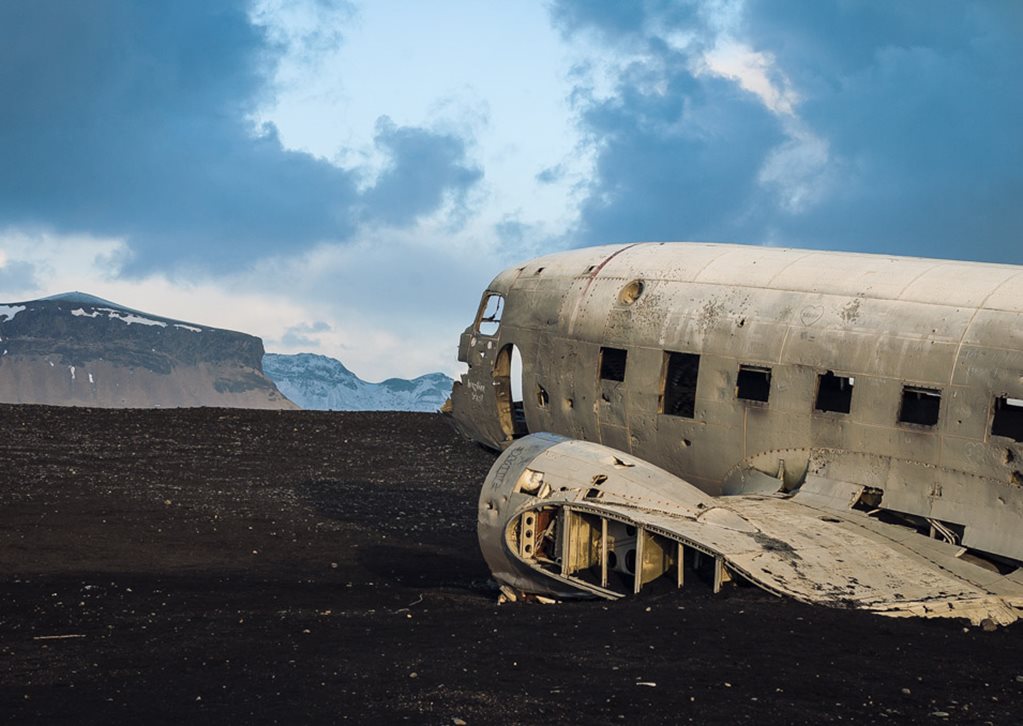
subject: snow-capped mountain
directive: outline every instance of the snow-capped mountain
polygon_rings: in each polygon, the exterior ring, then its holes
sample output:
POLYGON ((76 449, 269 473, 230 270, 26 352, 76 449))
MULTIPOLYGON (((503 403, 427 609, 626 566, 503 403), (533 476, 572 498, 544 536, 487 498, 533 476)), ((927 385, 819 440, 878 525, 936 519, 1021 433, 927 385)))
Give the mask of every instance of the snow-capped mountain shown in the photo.
POLYGON ((262 372, 263 341, 258 337, 152 315, 80 292, 72 292, 32 301, 0 304, 0 402, 132 408, 210 406, 287 409, 295 408, 262 372))
POLYGON ((329 410, 395 410, 429 412, 437 411, 447 398, 454 380, 441 373, 431 373, 411 380, 392 378, 379 383, 369 383, 359 378, 336 359, 316 354, 301 353, 292 355, 278 354, 266 354, 263 359, 263 371, 272 379, 283 394, 304 409, 329 410))

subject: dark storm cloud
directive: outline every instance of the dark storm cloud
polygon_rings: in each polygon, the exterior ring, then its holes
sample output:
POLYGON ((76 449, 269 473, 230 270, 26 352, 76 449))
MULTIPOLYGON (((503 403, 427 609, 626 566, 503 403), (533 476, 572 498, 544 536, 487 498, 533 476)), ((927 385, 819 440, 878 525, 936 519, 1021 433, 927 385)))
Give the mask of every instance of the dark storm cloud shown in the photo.
POLYGON ((723 79, 706 78, 694 79, 686 71, 671 72, 667 92, 637 90, 643 85, 627 78, 617 99, 590 103, 582 118, 587 128, 601 143, 595 180, 581 210, 580 240, 591 245, 634 240, 667 240, 687 238, 720 241, 743 238, 755 222, 756 175, 763 159, 763 151, 784 139, 776 119, 754 99, 723 79))
POLYGON ((860 3, 753 2, 746 8, 737 37, 756 51, 769 54, 800 97, 794 120, 771 112, 732 82, 694 72, 696 53, 711 36, 704 20, 652 2, 623 6, 610 15, 588 3, 563 0, 554 4, 553 17, 567 36, 589 31, 616 38, 642 54, 625 72, 611 99, 596 98, 581 85, 576 96, 582 126, 597 148, 597 170, 575 236, 579 244, 642 239, 715 239, 1023 262, 1023 134, 1023 87, 1017 75, 1023 64, 1023 10, 1019 4, 942 2, 860 3), (776 156, 783 145, 798 146, 800 130, 820 141, 812 164, 798 153, 776 156), (661 40, 671 31, 691 32, 699 40, 683 54, 661 40), (785 180, 805 186, 802 202, 786 201, 785 180), (783 181, 764 181, 767 168, 783 181))
POLYGON ((779 65, 806 94, 799 111, 808 124, 826 136, 835 157, 844 160, 850 172, 836 192, 806 214, 778 221, 778 227, 798 241, 832 239, 846 246, 922 254, 1023 262, 1023 134, 1023 88, 1018 75, 1023 63, 1023 7, 1017 3, 927 2, 909 3, 754 3, 747 24, 750 41, 775 53, 779 65), (841 41, 827 45, 820 40, 830 28, 841 41))
POLYGON ((479 168, 467 165, 465 142, 457 136, 428 131, 420 128, 398 127, 387 117, 381 117, 377 123, 375 144, 390 155, 391 163, 378 178, 374 187, 365 194, 369 215, 390 224, 403 225, 412 222, 416 217, 431 212, 440 206, 449 192, 457 206, 464 205, 466 192, 482 178, 483 174, 479 168))
POLYGON ((247 119, 262 101, 282 49, 248 19, 246 1, 179 0, 173 3, 142 3, 125 0, 38 0, 0 4, 0 159, 0 225, 40 225, 57 229, 126 237, 133 253, 127 268, 135 273, 185 263, 225 270, 253 258, 292 250, 324 239, 345 240, 365 217, 403 224, 434 209, 447 188, 464 189, 474 170, 465 165, 459 139, 421 129, 393 128, 383 143, 392 155, 392 171, 365 199, 358 191, 356 174, 306 154, 283 149, 273 126, 253 130, 247 119), (402 173, 419 181, 420 163, 428 164, 440 191, 402 196, 402 173), (431 156, 427 148, 436 142, 441 150, 431 156))
POLYGON ((654 19, 676 25, 689 25, 699 22, 694 3, 675 0, 640 0, 633 2, 593 2, 589 0, 555 0, 551 7, 553 21, 562 31, 569 34, 579 30, 596 30, 612 41, 632 35, 642 35, 645 31, 649 20, 654 19))

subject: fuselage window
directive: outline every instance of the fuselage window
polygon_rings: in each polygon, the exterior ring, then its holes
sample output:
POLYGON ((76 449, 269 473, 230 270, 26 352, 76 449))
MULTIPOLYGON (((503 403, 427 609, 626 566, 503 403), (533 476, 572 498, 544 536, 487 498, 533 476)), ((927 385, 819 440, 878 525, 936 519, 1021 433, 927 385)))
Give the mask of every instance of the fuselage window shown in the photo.
POLYGON ((817 397, 815 407, 818 411, 848 414, 851 410, 851 404, 855 380, 850 377, 837 376, 833 372, 829 371, 819 376, 817 397))
POLYGON ((992 436, 1000 436, 1010 438, 1017 442, 1023 442, 1023 400, 1005 397, 995 398, 995 409, 991 432, 992 436))
POLYGON ((692 419, 695 415, 695 403, 700 359, 700 355, 665 351, 659 413, 692 419))
POLYGON ((504 308, 504 296, 496 293, 487 293, 481 306, 476 328, 478 333, 485 336, 491 337, 496 335, 499 329, 504 308))
POLYGON ((933 426, 938 423, 940 410, 941 396, 941 390, 910 386, 904 386, 899 416, 899 422, 928 426, 933 426))
POLYGON ((747 365, 740 365, 737 380, 736 396, 740 399, 766 403, 769 399, 772 373, 771 368, 747 365))
POLYGON ((603 380, 623 382, 625 377, 627 362, 627 351, 623 349, 619 349, 606 347, 600 347, 600 359, 599 363, 600 377, 603 380))

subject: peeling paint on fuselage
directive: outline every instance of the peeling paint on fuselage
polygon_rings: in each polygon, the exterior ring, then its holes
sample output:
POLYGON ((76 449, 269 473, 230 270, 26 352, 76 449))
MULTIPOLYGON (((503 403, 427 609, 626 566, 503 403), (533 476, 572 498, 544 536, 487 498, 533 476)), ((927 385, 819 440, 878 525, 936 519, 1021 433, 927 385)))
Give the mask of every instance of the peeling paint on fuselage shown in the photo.
POLYGON ((1023 398, 1023 268, 1015 266, 730 245, 671 243, 588 248, 547 256, 499 273, 487 291, 505 296, 504 315, 494 336, 481 335, 476 321, 461 335, 460 358, 470 366, 452 392, 451 415, 465 435, 500 450, 528 429, 600 443, 642 458, 687 480, 709 494, 742 493, 748 469, 783 476, 782 488, 795 489, 808 474, 882 490, 884 509, 950 525, 968 548, 1023 561, 1023 487, 1023 444, 991 433, 995 402, 999 397, 1023 398), (700 355, 693 418, 661 413, 667 352, 700 355), (941 392, 935 425, 900 422, 905 386, 941 392), (816 411, 819 379, 829 372, 854 381, 850 412, 816 411), (739 365, 770 369, 770 394, 767 403, 737 398, 739 365), (521 406, 510 400, 509 372, 494 363, 511 344, 520 350, 523 362, 521 406), (600 380, 601 347, 627 351, 624 381, 600 380), (642 280, 642 293, 633 300, 622 289, 642 280), (508 421, 519 409, 525 426, 508 421))

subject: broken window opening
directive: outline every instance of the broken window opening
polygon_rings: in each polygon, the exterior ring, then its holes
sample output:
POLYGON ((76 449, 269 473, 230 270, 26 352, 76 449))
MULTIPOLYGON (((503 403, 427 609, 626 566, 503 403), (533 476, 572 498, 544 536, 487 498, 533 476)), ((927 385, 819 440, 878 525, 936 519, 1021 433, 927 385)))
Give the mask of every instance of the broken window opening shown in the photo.
POLYGON ((608 476, 601 474, 593 476, 590 486, 584 498, 591 499, 598 499, 603 497, 604 493, 599 487, 606 482, 608 476))
POLYGON ((772 368, 748 365, 740 365, 737 380, 737 397, 744 400, 767 403, 769 399, 772 374, 772 368))
POLYGON ((994 416, 991 431, 992 436, 998 436, 1010 438, 1017 442, 1023 442, 1023 400, 1003 396, 995 399, 994 416))
POLYGON ((627 363, 627 350, 607 347, 601 347, 599 354, 599 364, 600 378, 604 380, 620 382, 624 382, 625 378, 627 363))
POLYGON ((504 308, 504 296, 497 293, 486 293, 481 305, 476 327, 477 332, 481 335, 489 337, 495 336, 499 330, 504 308))
POLYGON ((659 413, 691 419, 695 417, 695 405, 700 359, 700 355, 665 351, 664 358, 659 413))
POLYGON ((816 411, 850 414, 851 404, 855 381, 852 377, 837 376, 831 370, 818 377, 818 391, 815 406, 816 411))
POLYGON ((882 503, 884 492, 882 489, 868 486, 864 486, 852 505, 852 509, 867 512, 872 512, 878 509, 882 503))
POLYGON ((521 355, 516 345, 510 344, 503 347, 495 358, 493 374, 493 380, 499 421, 507 441, 529 434, 522 397, 522 366, 521 355))
POLYGON ((544 408, 548 407, 549 401, 549 395, 546 390, 543 386, 538 384, 537 387, 537 402, 539 407, 544 408))
POLYGON ((902 400, 899 415, 899 422, 931 427, 938 423, 940 411, 941 393, 940 389, 933 389, 911 386, 904 386, 902 400))
POLYGON ((527 467, 523 471, 515 485, 515 492, 522 492, 543 498, 545 497, 545 491, 548 495, 551 489, 549 484, 544 481, 544 472, 531 469, 527 467))

